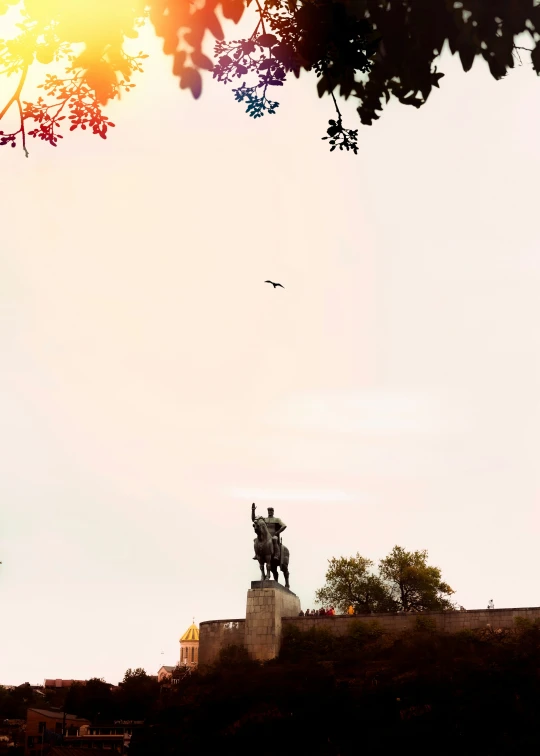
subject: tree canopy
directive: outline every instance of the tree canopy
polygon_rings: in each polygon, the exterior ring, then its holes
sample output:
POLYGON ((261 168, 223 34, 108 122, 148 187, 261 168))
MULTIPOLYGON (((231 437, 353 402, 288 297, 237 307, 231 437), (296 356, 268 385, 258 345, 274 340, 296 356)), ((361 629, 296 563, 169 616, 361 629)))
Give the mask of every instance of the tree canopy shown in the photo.
POLYGON ((351 604, 357 613, 361 614, 390 611, 422 611, 452 609, 453 605, 447 597, 455 592, 441 580, 441 569, 427 565, 427 551, 408 552, 399 546, 395 546, 388 556, 380 561, 378 574, 373 572, 373 562, 363 557, 358 553, 353 557, 332 558, 327 569, 325 585, 316 592, 317 603, 334 606, 338 611, 345 612, 351 604))
POLYGON ((405 611, 415 611, 452 609, 453 605, 447 597, 454 593, 451 587, 441 580, 441 569, 427 565, 427 550, 408 552, 396 545, 388 556, 380 561, 379 569, 381 577, 389 587, 391 596, 398 606, 405 611))
POLYGON ((69 688, 47 689, 38 692, 27 683, 11 689, 0 687, 0 720, 9 718, 24 719, 28 707, 48 708, 55 707, 88 719, 95 723, 104 722, 108 723, 115 719, 142 720, 154 706, 160 692, 160 685, 154 677, 150 676, 141 668, 127 670, 119 686, 115 687, 101 678, 92 678, 84 682, 73 683, 69 688))
POLYGON ((150 709, 159 694, 160 687, 158 681, 147 674, 144 669, 140 668, 127 670, 117 695, 117 710, 124 718, 137 719, 142 719, 150 709))
POLYGON ((114 718, 115 706, 111 685, 99 678, 93 678, 83 683, 75 683, 71 685, 65 697, 65 710, 70 713, 75 713, 96 723, 103 722, 107 722, 114 718))
POLYGON ((376 612, 381 612, 398 609, 390 595, 390 591, 379 576, 372 573, 373 562, 357 553, 355 557, 332 558, 329 562, 325 586, 316 592, 316 598, 318 602, 327 606, 331 605, 344 614, 351 604, 354 608, 356 613, 362 614, 376 612))
POLYGON ((172 71, 182 89, 188 89, 196 99, 202 94, 203 70, 225 84, 232 84, 234 97, 254 119, 276 112, 279 105, 275 95, 291 76, 299 77, 303 71, 316 74, 318 96, 330 95, 334 112, 324 137, 331 149, 358 151, 358 129, 345 127, 339 101, 353 98, 362 125, 372 125, 392 96, 403 104, 421 108, 444 74, 434 65, 446 43, 453 54, 458 54, 464 71, 470 71, 476 58, 483 58, 495 80, 503 77, 517 64, 521 50, 529 50, 533 69, 540 74, 540 6, 536 0, 297 0, 67 0, 0 0, 0 14, 20 13, 16 34, 0 40, 0 74, 14 78, 12 93, 0 107, 0 122, 9 113, 15 113, 14 129, 0 131, 0 145, 21 145, 27 157, 29 136, 57 146, 67 123, 70 131, 84 129, 105 139, 113 124, 102 110, 109 101, 135 86, 132 75, 143 71, 144 49, 133 55, 128 42, 138 37, 140 27, 149 19, 167 54, 173 58, 172 71), (29 68, 43 66, 42 95, 35 101, 24 99, 29 68), (246 13, 253 16, 252 32, 248 38, 232 39, 223 27, 238 23, 246 13), (215 41, 213 59, 206 40, 210 35, 215 41), (526 35, 528 46, 521 45, 520 35, 526 35))

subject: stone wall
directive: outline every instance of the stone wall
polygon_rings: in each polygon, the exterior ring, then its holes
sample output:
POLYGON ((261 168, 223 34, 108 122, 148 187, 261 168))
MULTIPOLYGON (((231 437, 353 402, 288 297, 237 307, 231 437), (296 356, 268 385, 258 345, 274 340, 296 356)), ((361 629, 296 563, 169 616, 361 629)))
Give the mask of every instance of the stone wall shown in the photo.
POLYGON ((200 623, 199 664, 212 664, 217 658, 221 649, 233 645, 245 646, 252 657, 263 660, 270 659, 278 654, 283 630, 290 626, 295 626, 304 631, 315 627, 327 629, 334 635, 347 635, 352 622, 377 622, 383 632, 395 633, 414 628, 417 617, 433 619, 438 630, 445 632, 455 632, 466 629, 480 629, 489 625, 494 629, 515 629, 515 617, 522 617, 533 621, 540 620, 540 607, 438 612, 426 612, 419 614, 378 614, 351 616, 339 615, 332 617, 299 617, 300 605, 299 598, 282 587, 258 587, 259 583, 252 583, 253 587, 248 593, 246 619, 205 621, 200 623))
POLYGON ((519 608, 484 610, 477 610, 412 613, 391 613, 352 616, 346 615, 338 615, 331 617, 283 617, 282 622, 283 630, 288 626, 295 626, 302 630, 307 630, 314 627, 323 628, 336 635, 344 635, 348 633, 351 622, 357 621, 367 623, 376 621, 383 631, 395 633, 415 627, 416 617, 431 618, 435 623, 438 630, 445 632, 456 632, 460 630, 485 628, 489 624, 494 629, 511 629, 515 627, 514 617, 523 617, 533 621, 540 618, 540 606, 531 608, 519 608))
POLYGON ((232 620, 217 620, 201 622, 199 628, 199 665, 205 665, 212 664, 217 658, 221 649, 234 645, 245 646, 245 619, 234 619, 232 620))

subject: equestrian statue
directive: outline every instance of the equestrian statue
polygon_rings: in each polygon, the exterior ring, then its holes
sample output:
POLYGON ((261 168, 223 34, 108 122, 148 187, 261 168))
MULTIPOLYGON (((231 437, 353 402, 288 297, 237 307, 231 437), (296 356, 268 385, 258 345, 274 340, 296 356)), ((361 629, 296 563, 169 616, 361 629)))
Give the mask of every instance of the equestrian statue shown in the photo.
POLYGON ((253 502, 251 515, 256 536, 254 540, 255 559, 259 562, 261 573, 261 581, 269 580, 271 572, 275 581, 278 581, 278 566, 285 577, 285 587, 289 590, 289 549, 282 544, 280 536, 287 526, 278 518, 274 516, 274 508, 268 508, 268 517, 256 516, 256 506, 253 502))

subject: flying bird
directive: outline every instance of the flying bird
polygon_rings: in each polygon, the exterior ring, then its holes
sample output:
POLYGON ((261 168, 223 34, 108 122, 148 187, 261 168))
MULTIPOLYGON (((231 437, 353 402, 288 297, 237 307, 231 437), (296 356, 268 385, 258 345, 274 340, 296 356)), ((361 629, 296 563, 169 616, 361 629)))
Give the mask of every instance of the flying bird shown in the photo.
POLYGON ((264 282, 268 283, 272 284, 275 289, 278 285, 279 286, 283 288, 284 288, 282 284, 278 283, 275 283, 269 280, 268 280, 264 282))

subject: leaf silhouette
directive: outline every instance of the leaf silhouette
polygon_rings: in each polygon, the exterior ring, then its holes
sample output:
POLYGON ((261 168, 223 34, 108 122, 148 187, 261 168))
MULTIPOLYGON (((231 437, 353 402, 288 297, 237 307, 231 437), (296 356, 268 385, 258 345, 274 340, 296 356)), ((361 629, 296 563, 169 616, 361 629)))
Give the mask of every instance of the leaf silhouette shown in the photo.
POLYGON ((183 72, 180 82, 180 87, 183 89, 190 89, 194 98, 197 99, 200 97, 202 90, 202 78, 199 72, 195 69, 190 67, 186 67, 183 72))
POLYGON ((244 5, 243 0, 224 0, 222 3, 222 9, 224 17, 233 21, 235 24, 239 22, 243 14, 244 9, 244 5))
POLYGON ((272 34, 261 34, 257 39, 257 44, 262 45, 260 46, 271 48, 276 45, 278 41, 276 37, 272 34))
POLYGON ((199 68, 202 68, 206 70, 213 71, 214 65, 210 59, 199 50, 194 50, 191 55, 191 59, 194 65, 195 65, 199 68))

